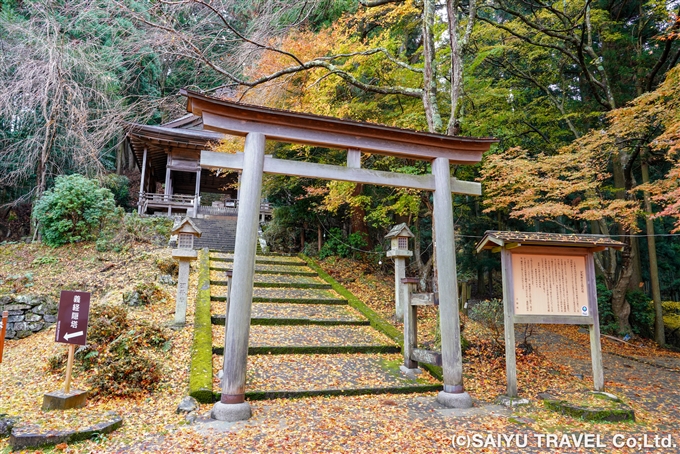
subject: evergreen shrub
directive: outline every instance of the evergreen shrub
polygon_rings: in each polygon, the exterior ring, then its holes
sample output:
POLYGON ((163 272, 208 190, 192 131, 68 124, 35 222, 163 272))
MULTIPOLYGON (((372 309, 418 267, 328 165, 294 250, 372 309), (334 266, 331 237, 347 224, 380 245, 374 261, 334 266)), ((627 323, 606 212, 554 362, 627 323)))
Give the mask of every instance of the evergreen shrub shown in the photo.
POLYGON ((78 174, 62 176, 56 178, 54 187, 44 192, 42 196, 36 203, 33 210, 33 216, 38 222, 43 241, 47 245, 55 247, 70 243, 93 240, 97 237, 109 217, 115 213, 115 204, 113 194, 107 188, 101 188, 96 180, 92 180, 78 174))
POLYGON ((126 176, 113 173, 104 176, 102 179, 102 186, 108 189, 112 192, 116 204, 127 211, 132 207, 129 206, 130 200, 130 184, 129 180, 126 176))

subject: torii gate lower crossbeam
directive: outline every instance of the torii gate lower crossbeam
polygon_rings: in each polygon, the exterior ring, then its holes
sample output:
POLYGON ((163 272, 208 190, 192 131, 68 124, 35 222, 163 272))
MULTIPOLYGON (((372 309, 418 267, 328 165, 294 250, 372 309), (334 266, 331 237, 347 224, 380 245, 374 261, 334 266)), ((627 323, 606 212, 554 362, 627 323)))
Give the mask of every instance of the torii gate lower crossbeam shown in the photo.
POLYGON ((442 338, 442 363, 444 374, 444 388, 436 400, 449 407, 468 408, 472 404, 470 396, 464 391, 457 296, 454 230, 451 192, 479 195, 482 189, 478 183, 462 182, 451 178, 450 165, 476 163, 496 139, 475 139, 444 136, 280 111, 253 106, 244 106, 184 91, 189 100, 188 111, 203 115, 204 126, 218 131, 246 137, 244 153, 228 154, 205 151, 201 152, 201 168, 224 168, 242 171, 231 294, 226 322, 222 400, 214 405, 212 418, 231 422, 251 417, 250 405, 245 401, 246 368, 255 261, 257 229, 263 173, 269 173, 420 189, 434 191, 434 219, 436 238, 440 318, 442 338), (348 149, 348 167, 288 161, 265 156, 265 143, 267 139, 348 149), (432 175, 409 175, 358 168, 361 151, 431 161, 432 175))

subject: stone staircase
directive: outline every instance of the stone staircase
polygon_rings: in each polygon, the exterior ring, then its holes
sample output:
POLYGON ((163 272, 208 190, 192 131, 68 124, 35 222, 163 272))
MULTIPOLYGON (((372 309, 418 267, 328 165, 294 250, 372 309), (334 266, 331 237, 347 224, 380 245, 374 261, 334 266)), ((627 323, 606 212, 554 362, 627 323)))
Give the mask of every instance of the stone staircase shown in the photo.
MULTIPOLYGON (((425 372, 413 380, 402 375, 399 368, 403 361, 399 346, 386 336, 372 327, 362 313, 349 306, 347 301, 332 290, 330 284, 321 279, 304 261, 296 257, 268 256, 257 255, 250 335, 246 390, 246 398, 259 399, 321 395, 345 395, 422 392, 440 389, 440 384, 425 372)), ((213 358, 214 376, 221 370, 223 362, 224 340, 224 304, 227 292, 226 271, 232 268, 234 254, 212 251, 210 255, 210 281, 213 358)), ((221 390, 219 381, 216 377, 212 385, 215 391, 221 390)))
POLYGON ((233 252, 235 245, 236 217, 222 217, 218 218, 192 218, 192 220, 202 233, 200 238, 195 239, 194 246, 196 249, 207 248, 218 251, 225 252, 233 252))

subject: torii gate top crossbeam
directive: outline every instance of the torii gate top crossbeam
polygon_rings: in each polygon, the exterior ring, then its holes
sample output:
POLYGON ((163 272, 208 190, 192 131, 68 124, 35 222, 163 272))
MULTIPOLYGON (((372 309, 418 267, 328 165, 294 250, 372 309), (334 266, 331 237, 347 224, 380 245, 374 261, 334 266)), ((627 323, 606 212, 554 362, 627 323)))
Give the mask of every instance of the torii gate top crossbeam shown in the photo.
POLYGON ((436 158, 447 158, 451 164, 470 165, 480 161, 483 153, 489 149, 492 144, 499 141, 494 138, 475 138, 443 135, 402 129, 398 128, 315 115, 285 111, 221 100, 186 90, 181 90, 181 94, 187 97, 187 110, 203 118, 204 128, 238 136, 245 136, 250 133, 262 133, 270 140, 342 149, 353 149, 365 152, 421 160, 431 161, 436 158))

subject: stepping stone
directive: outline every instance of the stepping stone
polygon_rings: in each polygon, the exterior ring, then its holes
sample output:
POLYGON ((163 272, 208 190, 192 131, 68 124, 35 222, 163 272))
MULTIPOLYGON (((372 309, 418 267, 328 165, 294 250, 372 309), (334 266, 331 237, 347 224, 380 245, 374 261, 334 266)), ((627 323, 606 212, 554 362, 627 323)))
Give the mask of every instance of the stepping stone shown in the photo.
MULTIPOLYGON (((253 325, 250 330, 249 355, 256 354, 274 354, 301 353, 305 354, 348 353, 396 353, 401 350, 388 338, 381 333, 369 326, 263 326, 253 325)), ((223 354, 224 336, 224 327, 213 325, 213 353, 223 354)))
MULTIPOLYGON (((369 321, 358 312, 349 306, 331 305, 304 305, 280 303, 257 303, 253 305, 251 316, 251 325, 308 325, 312 324, 321 325, 368 325, 369 321)), ((212 317, 213 324, 224 325, 224 314, 217 314, 212 317)))
MULTIPOLYGON (((276 264, 298 266, 307 266, 307 263, 303 260, 297 257, 275 256, 268 256, 256 255, 256 263, 263 264, 276 264)), ((211 253, 210 256, 211 261, 220 262, 233 262, 233 253, 211 253)))
MULTIPOLYGON (((272 264, 260 264, 256 263, 255 269, 256 273, 263 274, 286 274, 291 275, 314 276, 318 274, 309 267, 272 264)), ((222 271, 233 270, 233 262, 212 262, 209 270, 222 271)))
MULTIPOLYGON (((315 288, 330 289, 331 285, 318 277, 300 275, 270 274, 255 274, 254 279, 254 287, 289 288, 315 288)), ((211 271, 211 285, 224 286, 228 283, 225 272, 215 271, 211 271)))
MULTIPOLYGON (((348 302, 333 291, 321 289, 291 289, 269 288, 253 288, 253 302, 283 302, 299 304, 337 304, 344 305, 348 302)), ((211 301, 226 301, 226 287, 211 289, 211 301)))
POLYGON ((69 443, 86 440, 99 435, 111 433, 121 427, 123 423, 122 417, 113 411, 109 411, 99 415, 89 415, 83 416, 80 426, 75 428, 68 428, 56 429, 53 427, 42 427, 42 425, 28 422, 23 422, 16 425, 13 429, 10 436, 9 444, 13 450, 54 445, 64 443, 69 443), (87 423, 89 419, 91 420, 89 426, 87 423))
MULTIPOLYGON (((403 362, 403 357, 398 354, 337 354, 335 355, 263 355, 249 356, 246 383, 249 399, 265 398, 296 397, 315 395, 338 395, 423 392, 441 389, 440 384, 427 373, 420 374, 416 380, 407 379, 399 372, 399 367, 403 362)), ((222 362, 217 361, 218 367, 222 362)))

